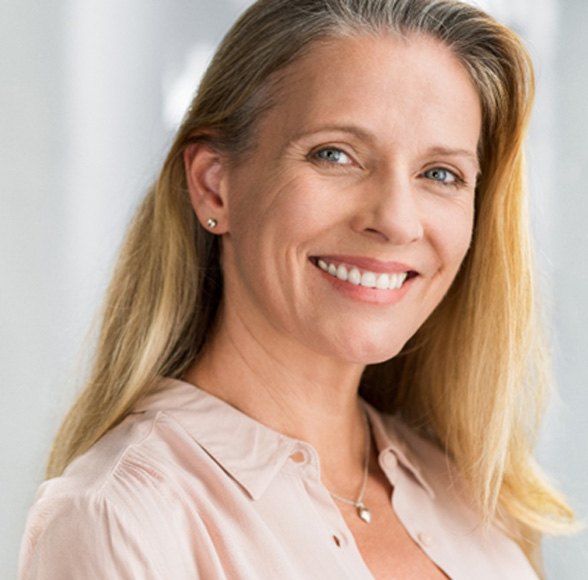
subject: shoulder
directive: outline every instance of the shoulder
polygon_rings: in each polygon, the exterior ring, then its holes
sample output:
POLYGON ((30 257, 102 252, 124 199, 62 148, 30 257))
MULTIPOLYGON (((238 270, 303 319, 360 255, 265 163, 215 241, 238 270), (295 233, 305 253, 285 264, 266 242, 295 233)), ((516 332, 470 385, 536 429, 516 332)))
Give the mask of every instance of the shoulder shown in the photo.
POLYGON ((139 490, 146 493, 163 492, 166 486, 173 485, 175 474, 179 473, 189 465, 193 467, 202 451, 194 440, 174 418, 171 414, 160 410, 133 413, 110 431, 83 454, 78 457, 67 467, 62 476, 49 480, 41 485, 36 500, 67 496, 84 497, 109 501, 123 509, 137 502, 126 495, 131 486, 134 494, 139 490))
POLYGON ((119 494, 123 494, 127 483, 131 481, 141 487, 147 487, 158 480, 158 472, 164 468, 169 455, 165 452, 165 442, 182 436, 180 431, 164 413, 151 413, 131 414, 121 423, 110 431, 89 449, 70 463, 62 475, 42 483, 35 502, 59 498, 70 497, 107 501, 124 506, 123 498, 118 498, 119 494))
POLYGON ((98 570, 100 577, 119 577, 164 578, 176 564, 183 569, 181 541, 173 546, 168 546, 177 533, 169 515, 182 510, 181 477, 175 476, 182 467, 176 456, 182 456, 186 446, 194 445, 173 419, 160 412, 131 415, 86 452, 71 463, 62 476, 42 483, 29 513, 21 549, 21 578, 54 577, 94 577, 98 570), (165 562, 157 555, 178 553, 176 562, 165 562))

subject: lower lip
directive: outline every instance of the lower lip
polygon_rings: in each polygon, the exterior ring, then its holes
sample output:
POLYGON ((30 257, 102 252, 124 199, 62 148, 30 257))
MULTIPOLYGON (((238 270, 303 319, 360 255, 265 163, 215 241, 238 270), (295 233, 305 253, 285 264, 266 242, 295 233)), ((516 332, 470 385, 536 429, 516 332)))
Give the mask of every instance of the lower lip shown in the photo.
POLYGON ((410 287, 417 277, 407 279, 399 289, 391 289, 385 290, 374 288, 369 288, 343 281, 325 272, 315 265, 318 272, 336 289, 346 297, 360 302, 377 305, 393 305, 399 302, 408 291, 410 287))

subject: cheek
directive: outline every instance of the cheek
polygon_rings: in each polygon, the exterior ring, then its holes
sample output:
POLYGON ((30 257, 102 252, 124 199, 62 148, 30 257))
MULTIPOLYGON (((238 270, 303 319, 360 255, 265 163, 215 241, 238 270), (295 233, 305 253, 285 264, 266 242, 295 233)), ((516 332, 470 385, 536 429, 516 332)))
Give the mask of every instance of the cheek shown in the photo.
POLYGON ((472 199, 465 200, 453 207, 447 216, 443 220, 444 226, 442 233, 445 239, 445 243, 454 260, 461 262, 468 250, 472 240, 474 220, 474 204, 472 199))
POLYGON ((432 229, 432 235, 442 268, 450 275, 455 275, 470 247, 473 233, 473 205, 465 204, 447 208, 446 211, 439 213, 432 229))
POLYGON ((297 255, 299 246, 305 239, 313 213, 305 208, 303 196, 298 195, 291 182, 285 182, 274 188, 250 187, 240 189, 230 205, 229 220, 229 235, 225 240, 226 254, 242 282, 253 277, 257 287, 276 286, 276 277, 288 279, 297 272, 291 266, 297 255))
POLYGON ((451 249, 453 257, 459 266, 463 260, 469 249, 472 241, 473 229, 473 221, 469 219, 468 223, 464 223, 462 228, 456 228, 455 236, 453 240, 452 239, 451 249))
POLYGON ((340 223, 345 210, 335 192, 312 179, 304 176, 293 176, 281 175, 274 188, 268 191, 254 193, 240 203, 235 216, 238 220, 236 224, 245 236, 253 237, 258 240, 263 237, 264 244, 278 246, 277 250, 282 252, 295 250, 297 246, 305 247, 340 223), (252 213, 252 203, 255 203, 256 211, 252 213), (256 214, 253 220, 251 213, 256 214))

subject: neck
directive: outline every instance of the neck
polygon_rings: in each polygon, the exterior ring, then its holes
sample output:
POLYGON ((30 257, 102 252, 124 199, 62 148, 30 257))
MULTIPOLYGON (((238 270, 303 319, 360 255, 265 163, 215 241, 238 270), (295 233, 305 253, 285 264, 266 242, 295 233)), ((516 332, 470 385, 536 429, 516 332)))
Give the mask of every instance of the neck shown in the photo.
POLYGON ((233 325, 227 324, 225 319, 218 326, 202 355, 185 376, 186 380, 232 405, 261 423, 288 436, 305 441, 313 446, 319 454, 323 478, 327 486, 344 492, 351 485, 354 490, 363 470, 365 432, 364 421, 358 397, 358 386, 364 366, 332 360, 283 338, 260 336, 251 332, 237 320, 233 325))

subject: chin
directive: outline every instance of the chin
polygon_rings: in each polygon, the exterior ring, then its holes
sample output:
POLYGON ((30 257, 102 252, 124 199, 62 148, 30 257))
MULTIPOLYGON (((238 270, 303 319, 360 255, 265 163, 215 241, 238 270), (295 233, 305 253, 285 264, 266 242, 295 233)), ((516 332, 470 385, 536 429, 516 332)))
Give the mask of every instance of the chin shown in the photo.
MULTIPOLYGON (((366 339, 362 340, 356 336, 352 343, 347 344, 340 350, 340 358, 354 364, 369 365, 381 363, 393 358, 403 349, 406 340, 399 341, 396 337, 387 341, 366 339)), ((344 345, 339 345, 340 349, 344 345)))
POLYGON ((402 348, 400 347, 391 351, 389 349, 385 352, 381 352, 367 353, 355 362, 362 364, 366 366, 371 365, 382 363, 391 359, 398 355, 402 348))

